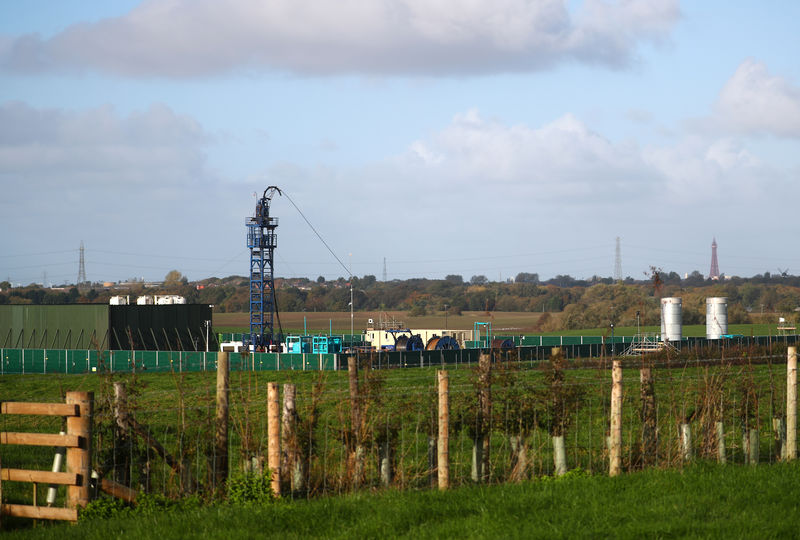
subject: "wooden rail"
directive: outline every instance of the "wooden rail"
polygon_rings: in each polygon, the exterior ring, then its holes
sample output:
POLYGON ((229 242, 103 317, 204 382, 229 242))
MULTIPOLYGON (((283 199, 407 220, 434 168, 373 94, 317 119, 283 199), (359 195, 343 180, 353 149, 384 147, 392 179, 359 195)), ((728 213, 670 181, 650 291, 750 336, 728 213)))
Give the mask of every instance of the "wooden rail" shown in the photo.
POLYGON ((93 392, 67 392, 65 403, 0 402, 0 414, 17 415, 60 416, 66 417, 67 430, 66 434, 51 434, 16 432, 0 432, 0 444, 65 447, 66 451, 67 472, 0 468, 0 487, 5 482, 24 482, 33 483, 33 505, 3 503, 2 498, 2 489, 0 489, 0 517, 9 516, 38 519, 78 521, 78 508, 86 505, 89 501, 89 494, 93 392), (39 483, 67 486, 67 508, 37 505, 36 490, 39 483))

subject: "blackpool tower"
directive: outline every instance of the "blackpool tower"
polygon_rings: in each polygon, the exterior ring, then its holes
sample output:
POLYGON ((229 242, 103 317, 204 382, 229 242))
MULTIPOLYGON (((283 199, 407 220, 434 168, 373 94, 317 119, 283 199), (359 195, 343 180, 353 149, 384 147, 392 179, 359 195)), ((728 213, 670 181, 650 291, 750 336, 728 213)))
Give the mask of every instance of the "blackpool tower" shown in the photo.
POLYGON ((714 238, 711 246, 712 250, 710 271, 709 278, 713 280, 719 280, 720 275, 717 256, 717 244, 715 238, 714 238))

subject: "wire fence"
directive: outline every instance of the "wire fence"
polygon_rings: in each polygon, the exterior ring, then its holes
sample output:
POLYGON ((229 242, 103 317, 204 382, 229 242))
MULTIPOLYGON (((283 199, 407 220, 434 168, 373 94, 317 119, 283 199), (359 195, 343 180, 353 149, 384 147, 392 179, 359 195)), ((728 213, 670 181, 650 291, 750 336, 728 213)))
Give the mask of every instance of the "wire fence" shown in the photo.
MULTIPOLYGON (((269 470, 268 380, 283 383, 282 397, 296 389, 296 401, 289 411, 283 402, 280 460, 281 491, 285 496, 306 497, 377 488, 424 489, 436 486, 438 465, 439 394, 436 369, 374 370, 369 356, 361 356, 355 381, 344 372, 261 372, 238 369, 230 372, 227 456, 218 455, 218 408, 214 375, 204 373, 160 375, 102 374, 93 378, 95 394, 93 468, 97 474, 142 493, 159 493, 173 498, 195 493, 207 498, 219 495, 224 486, 217 481, 220 463, 227 464, 226 476, 269 470), (123 399, 115 392, 115 382, 126 390, 123 399)), ((560 360, 558 354, 537 365, 516 361, 504 352, 482 364, 449 367, 449 485, 514 482, 579 469, 596 475, 609 473, 611 369, 610 362, 599 360, 576 366, 560 360)), ((733 465, 772 463, 786 458, 787 352, 751 349, 734 355, 685 358, 671 357, 668 353, 624 360, 622 407, 622 470, 631 471, 649 467, 672 468, 703 458, 733 465)), ((2 447, 2 467, 41 467, 53 459, 52 448, 39 448, 24 452, 2 447)), ((58 432, 60 419, 15 418, 2 416, 2 431, 35 430, 58 432)), ((17 496, 12 489, 4 498, 17 496)))

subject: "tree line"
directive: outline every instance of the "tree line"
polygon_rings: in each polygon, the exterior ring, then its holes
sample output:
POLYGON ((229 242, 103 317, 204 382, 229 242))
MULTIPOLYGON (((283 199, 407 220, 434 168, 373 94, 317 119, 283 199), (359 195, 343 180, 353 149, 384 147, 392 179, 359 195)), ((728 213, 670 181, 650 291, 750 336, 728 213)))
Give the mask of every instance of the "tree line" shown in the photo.
MULTIPOLYGON (((521 273, 505 282, 490 281, 484 276, 472 276, 468 281, 461 275, 449 275, 442 279, 417 278, 404 280, 379 281, 372 275, 332 280, 300 278, 275 278, 278 309, 282 312, 348 311, 352 291, 354 309, 360 311, 407 311, 411 317, 444 312, 457 316, 464 311, 503 311, 544 313, 539 319, 540 331, 600 327, 612 323, 622 326, 660 324, 660 297, 681 296, 684 324, 702 324, 705 319, 705 299, 709 297, 728 297, 728 320, 731 324, 752 322, 762 314, 768 314, 771 320, 776 312, 792 321, 800 304, 800 277, 765 273, 749 278, 705 279, 697 271, 682 279, 676 272, 666 272, 653 268, 646 279, 636 280, 629 277, 619 281, 597 277, 585 280, 563 275, 541 281, 535 273, 521 273)), ((133 282, 106 288, 98 284, 50 289, 34 284, 24 287, 11 288, 8 282, 0 283, 0 304, 48 304, 107 303, 111 296, 122 294, 132 297, 148 294, 177 294, 186 297, 188 303, 213 303, 217 312, 247 312, 249 308, 249 278, 240 276, 213 278, 190 282, 174 269, 166 277, 164 282, 155 287, 146 287, 142 282, 133 282)))

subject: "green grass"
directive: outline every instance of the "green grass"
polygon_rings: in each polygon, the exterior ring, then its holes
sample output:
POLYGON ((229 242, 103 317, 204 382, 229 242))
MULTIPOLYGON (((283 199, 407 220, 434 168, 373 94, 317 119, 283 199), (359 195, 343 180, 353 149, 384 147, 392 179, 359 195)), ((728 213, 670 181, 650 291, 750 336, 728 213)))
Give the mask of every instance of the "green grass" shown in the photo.
MULTIPOLYGON (((600 328, 569 330, 561 330, 543 333, 534 331, 534 326, 542 314, 529 312, 492 312, 489 316, 482 312, 465 312, 461 315, 448 317, 447 326, 452 329, 472 330, 475 321, 491 321, 495 335, 536 335, 593 336, 610 335, 610 329, 606 327, 600 328), (509 328, 505 332, 499 328, 509 328)), ((350 333, 350 312, 336 312, 314 313, 293 312, 280 314, 285 333, 302 333, 304 327, 303 316, 306 316, 306 326, 309 333, 327 333, 332 323, 334 333, 350 333)), ((214 313, 214 332, 248 332, 248 313, 214 313)), ((442 328, 446 325, 442 313, 421 317, 408 317, 406 312, 394 311, 389 315, 403 322, 410 328, 442 328)), ((750 336, 777 335, 777 324, 729 324, 729 333, 750 336)), ((683 337, 705 337, 707 328, 704 324, 683 326, 683 337)), ((368 317, 377 318, 373 312, 356 312, 355 333, 363 331, 368 317)), ((637 326, 615 327, 615 336, 634 336, 637 332, 637 326)), ((641 332, 660 333, 660 326, 651 325, 640 327, 641 332)))
POLYGON ((520 484, 485 487, 467 487, 447 492, 428 491, 363 493, 305 501, 284 501, 262 506, 210 506, 183 511, 149 514, 68 525, 45 526, 7 533, 6 538, 72 538, 84 540, 116 538, 243 538, 266 537, 378 538, 383 537, 438 538, 761 538, 795 537, 800 514, 795 499, 800 467, 795 463, 756 467, 699 465, 674 471, 651 470, 614 478, 571 475, 563 479, 542 479, 520 484))
MULTIPOLYGON (((344 448, 341 429, 349 420, 349 398, 346 372, 236 372, 231 373, 231 402, 230 457, 232 473, 240 468, 241 425, 248 410, 252 424, 252 434, 260 453, 266 453, 266 382, 296 383, 300 418, 306 418, 312 385, 321 376, 326 384, 314 436, 314 458, 310 474, 315 493, 336 493, 350 490, 344 471, 344 448)), ((134 417, 151 428, 154 435, 174 456, 182 452, 195 475, 202 483, 206 470, 206 444, 213 436, 215 373, 158 374, 141 372, 135 376, 115 373, 114 380, 136 382, 136 392, 130 392, 134 417), (185 404, 185 409, 179 405, 179 393, 185 404)), ((741 415, 743 400, 740 384, 750 373, 748 366, 704 367, 673 360, 668 370, 662 357, 655 375, 659 433, 658 466, 680 468, 677 422, 694 411, 708 376, 724 377, 721 393, 729 469, 732 474, 743 474, 742 428, 741 415)), ((386 370, 378 373, 384 380, 382 399, 369 407, 370 428, 377 434, 390 425, 397 429, 395 488, 416 493, 427 484, 427 430, 436 410, 436 368, 386 370)), ((565 374, 565 383, 583 387, 586 399, 567 429, 567 458, 570 467, 579 467, 602 476, 608 467, 605 438, 608 425, 609 368, 569 369, 565 374)), ((0 397, 10 401, 60 401, 62 390, 96 391, 96 451, 109 450, 111 417, 107 408, 102 410, 103 395, 108 396, 108 379, 96 373, 83 375, 7 375, 0 378, 0 397)), ((752 371, 754 396, 745 404, 760 427, 760 460, 765 469, 777 460, 772 418, 781 414, 785 401, 785 347, 770 365, 754 365, 752 371)), ((623 468, 635 467, 640 436, 638 361, 624 369, 623 432, 623 468)), ((492 390, 496 417, 491 440, 491 475, 498 483, 507 479, 511 468, 509 438, 502 425, 511 413, 502 404, 503 389, 499 373, 492 390)), ((466 430, 451 426, 450 439, 451 484, 465 488, 470 485, 471 441, 466 430)), ((45 469, 52 463, 52 448, 36 447, 0 446, 0 457, 6 467, 45 469)), ((542 477, 553 473, 552 443, 546 430, 538 427, 528 437, 531 476, 542 477)), ((458 409, 475 403, 473 382, 475 375, 467 366, 450 366, 451 419, 454 423, 458 409)), ((2 415, 0 431, 58 432, 61 419, 2 415)), ((157 457, 150 472, 153 492, 172 496, 177 493, 176 479, 157 457)), ((365 485, 379 491, 378 447, 371 438, 367 450, 365 485)), ((30 503, 30 485, 10 482, 3 485, 5 502, 30 503)), ((539 388, 544 374, 539 369, 522 369, 517 376, 539 388)), ((394 490, 380 496, 391 499, 398 508, 417 504, 394 490)), ((213 520, 234 520, 235 509, 216 509, 213 520)), ((473 494, 448 505, 455 507, 483 504, 473 494)), ((697 419, 692 423, 696 449, 700 455, 701 424, 697 419)), ((530 531, 498 530, 501 536, 527 536, 530 531)), ((307 504, 329 504, 340 499, 325 498, 307 504)), ((514 493, 516 486, 505 486, 496 493, 514 493)), ((436 530, 436 521, 419 526, 436 530)), ((382 518, 395 528, 393 515, 382 518)), ((347 505, 330 511, 349 513, 347 505)), ((290 512, 282 505, 269 512, 290 512)), ((527 485, 535 491, 543 481, 527 485)), ((45 486, 40 486, 39 497, 43 501, 45 486)), ((378 535, 361 530, 357 535, 378 535)), ((465 494, 484 491, 464 489, 465 494)), ((252 518, 248 514, 240 518, 245 522, 252 518)), ((465 521, 480 519, 472 514, 465 521)), ((335 536, 330 530, 319 535, 335 536)), ((438 497, 423 491, 423 497, 438 497)), ((359 496, 342 499, 360 501, 359 496)), ((305 518, 295 518, 302 525, 305 518)))

